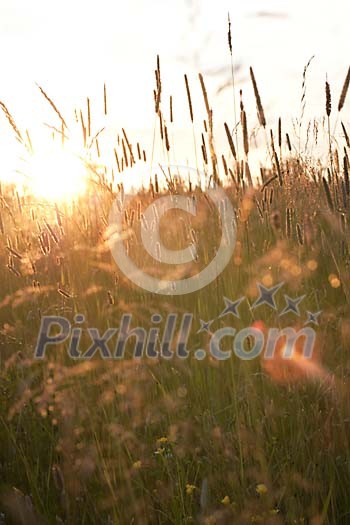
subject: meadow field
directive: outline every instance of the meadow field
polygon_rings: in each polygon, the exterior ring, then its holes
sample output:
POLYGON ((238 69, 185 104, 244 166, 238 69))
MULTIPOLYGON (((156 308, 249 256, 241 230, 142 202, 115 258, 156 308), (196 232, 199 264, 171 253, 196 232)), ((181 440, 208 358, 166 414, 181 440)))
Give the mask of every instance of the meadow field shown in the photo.
MULTIPOLYGON (((151 171, 149 185, 135 191, 124 214, 124 245, 136 265, 147 273, 174 279, 195 275, 209 263, 218 248, 221 232, 219 213, 206 194, 209 187, 223 187, 235 211, 237 229, 235 249, 229 264, 213 282, 196 292, 183 295, 161 295, 136 287, 119 269, 111 254, 109 214, 113 203, 124 196, 123 184, 114 182, 131 168, 152 166, 152 152, 144 151, 134 136, 122 127, 115 145, 115 161, 112 167, 92 162, 89 151, 98 151, 100 136, 90 120, 90 105, 76 114, 88 180, 85 190, 66 201, 46 200, 9 184, 2 184, 0 198, 0 261, 1 267, 0 322, 0 524, 7 524, 243 524, 291 524, 329 525, 350 523, 350 357, 349 216, 350 204, 349 159, 350 144, 346 122, 341 122, 350 78, 349 72, 339 102, 332 99, 332 89, 326 82, 324 116, 310 123, 301 117, 296 128, 285 122, 267 123, 256 77, 250 70, 251 84, 240 97, 236 91, 236 122, 231 110, 222 126, 228 142, 221 148, 216 145, 213 113, 202 75, 198 80, 207 117, 201 126, 194 122, 190 82, 185 75, 184 85, 197 153, 197 171, 205 174, 200 183, 193 171, 179 170, 169 161, 163 163, 157 176, 151 171), (78 350, 81 356, 89 346, 88 328, 95 327, 101 333, 120 324, 123 314, 132 314, 132 327, 154 328, 157 313, 161 332, 168 314, 178 314, 176 333, 183 314, 193 315, 187 358, 144 355, 133 359, 131 338, 123 356, 104 360, 99 349, 87 359, 73 359, 69 352, 72 339, 47 347, 43 360, 34 357, 42 316, 64 316, 77 330, 80 326, 78 350), (272 357, 243 360, 232 354, 229 359, 217 360, 207 350, 211 333, 228 326, 238 330, 254 326, 265 332, 272 327, 302 328, 313 325, 318 339, 311 359, 305 359, 298 347, 288 360, 279 352, 272 357), (167 248, 180 249, 194 243, 198 248, 195 260, 172 272, 168 265, 154 260, 143 247, 139 232, 146 208, 159 196, 184 196, 198 208, 195 217, 179 209, 167 213, 159 225, 167 248), (282 283, 275 296, 277 309, 265 304, 254 308, 259 283, 268 288, 282 283), (251 147, 258 130, 268 162, 259 166, 250 162, 251 147), (248 129, 244 98, 256 98, 258 129, 248 129), (242 299, 238 315, 222 315, 227 300, 242 299), (296 310, 284 312, 286 296, 300 299, 296 310), (323 158, 312 155, 314 144, 323 143, 323 158), (206 348, 206 355, 196 358, 198 348, 206 348), (321 312, 311 325, 310 314, 321 312), (85 316, 80 325, 75 315, 85 316), (204 329, 201 322, 213 322, 204 329)), ((155 132, 162 137, 165 160, 172 150, 172 104, 163 98, 159 60, 155 72, 155 132)), ((69 140, 69 125, 43 89, 43 103, 50 103, 57 126, 49 131, 64 150, 69 140)), ((29 134, 19 129, 7 106, 2 103, 3 117, 29 157, 34 149, 29 134)), ((154 352, 159 348, 159 337, 155 337, 154 352)), ((226 350, 232 345, 228 338, 223 344, 226 350)), ((247 338, 245 347, 248 352, 252 342, 247 338)), ((106 89, 103 108, 107 111, 106 89)))

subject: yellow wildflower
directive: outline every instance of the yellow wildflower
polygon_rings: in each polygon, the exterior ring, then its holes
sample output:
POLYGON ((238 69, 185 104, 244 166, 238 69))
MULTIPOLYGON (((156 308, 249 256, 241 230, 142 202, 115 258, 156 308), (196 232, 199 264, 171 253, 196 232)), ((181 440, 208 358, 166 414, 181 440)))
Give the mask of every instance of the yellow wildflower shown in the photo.
POLYGON ((225 505, 229 505, 230 504, 230 500, 229 496, 226 495, 221 501, 221 503, 225 505))
POLYGON ((268 491, 268 490, 265 484, 261 483, 256 486, 256 492, 260 495, 266 494, 268 491))
POLYGON ((188 495, 192 495, 194 491, 196 488, 196 486, 192 484, 186 484, 186 494, 188 495))

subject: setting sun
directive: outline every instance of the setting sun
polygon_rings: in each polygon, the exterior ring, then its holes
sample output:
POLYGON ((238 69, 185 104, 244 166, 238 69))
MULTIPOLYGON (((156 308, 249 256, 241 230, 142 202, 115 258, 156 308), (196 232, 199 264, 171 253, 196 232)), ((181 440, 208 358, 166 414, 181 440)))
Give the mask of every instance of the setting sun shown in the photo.
POLYGON ((49 200, 54 201, 71 200, 84 192, 86 188, 88 170, 83 160, 68 150, 53 145, 49 150, 37 152, 30 158, 27 169, 28 185, 32 193, 37 196, 49 200))

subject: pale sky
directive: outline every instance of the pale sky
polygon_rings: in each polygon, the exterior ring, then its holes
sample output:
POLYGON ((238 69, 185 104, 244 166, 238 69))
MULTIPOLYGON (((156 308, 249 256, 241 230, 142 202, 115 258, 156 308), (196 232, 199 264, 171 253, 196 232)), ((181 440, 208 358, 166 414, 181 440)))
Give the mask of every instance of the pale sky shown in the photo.
MULTIPOLYGON (((156 54, 160 54, 164 93, 174 95, 175 137, 178 132, 181 161, 185 162, 192 147, 185 144, 192 131, 189 120, 183 74, 187 72, 194 94, 198 93, 198 71, 204 73, 217 124, 222 127, 224 119, 233 123, 232 91, 228 88, 217 94, 218 88, 230 78, 230 60, 227 43, 227 12, 231 15, 235 62, 242 66, 237 75, 238 87, 243 89, 251 126, 256 123, 255 104, 249 78, 249 66, 253 65, 270 125, 275 127, 278 116, 289 119, 300 111, 301 81, 304 66, 311 56, 315 55, 308 77, 308 114, 320 118, 324 113, 324 83, 327 74, 334 92, 334 109, 350 62, 348 54, 348 33, 349 3, 344 0, 335 0, 331 3, 324 0, 218 0, 211 2, 185 0, 121 1, 62 0, 58 2, 43 0, 0 0, 0 45, 2 50, 0 96, 12 112, 20 125, 36 134, 43 121, 58 122, 38 92, 34 82, 41 84, 65 115, 71 115, 74 107, 85 105, 86 96, 91 97, 95 127, 106 124, 113 129, 126 128, 134 139, 143 138, 146 143, 150 140, 154 123, 153 104, 154 73, 156 54), (110 115, 107 124, 102 117, 102 95, 104 81, 108 87, 110 115)), ((194 111, 201 123, 202 99, 195 97, 194 111)), ((8 146, 0 138, 0 155, 9 155, 8 146)), ((343 118, 349 117, 350 98, 343 118)), ((0 121, 1 136, 8 128, 0 121)))

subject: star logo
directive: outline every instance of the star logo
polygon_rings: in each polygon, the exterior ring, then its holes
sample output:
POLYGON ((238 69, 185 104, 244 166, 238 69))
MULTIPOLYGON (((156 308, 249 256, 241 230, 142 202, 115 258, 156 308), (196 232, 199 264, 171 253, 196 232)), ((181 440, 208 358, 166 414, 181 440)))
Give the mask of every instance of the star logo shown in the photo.
POLYGON ((306 325, 312 323, 318 326, 319 324, 318 319, 322 311, 317 311, 319 312, 313 313, 308 311, 306 312, 308 317, 305 323, 303 324, 306 325))
POLYGON ((240 317, 238 310, 239 305, 244 301, 245 297, 242 297, 234 302, 225 297, 224 296, 225 308, 219 316, 219 318, 220 318, 231 313, 232 314, 239 319, 240 317))
POLYGON ((277 311, 277 307, 275 301, 274 296, 277 292, 283 285, 284 283, 283 282, 279 284, 269 288, 267 288, 260 283, 257 283, 257 287, 259 288, 260 295, 254 303, 251 308, 253 309, 257 308, 257 307, 265 304, 271 307, 277 311))
POLYGON ((197 330, 197 334, 204 332, 210 333, 210 327, 213 322, 213 320, 211 320, 206 322, 200 319, 200 323, 201 325, 198 331, 197 330))
POLYGON ((288 312, 292 312, 298 316, 300 316, 299 305, 303 300, 305 297, 305 295, 299 297, 294 299, 290 298, 289 296, 285 294, 284 297, 286 302, 286 306, 285 307, 280 314, 280 316, 287 314, 288 312))

